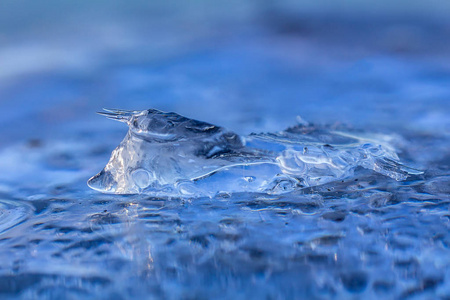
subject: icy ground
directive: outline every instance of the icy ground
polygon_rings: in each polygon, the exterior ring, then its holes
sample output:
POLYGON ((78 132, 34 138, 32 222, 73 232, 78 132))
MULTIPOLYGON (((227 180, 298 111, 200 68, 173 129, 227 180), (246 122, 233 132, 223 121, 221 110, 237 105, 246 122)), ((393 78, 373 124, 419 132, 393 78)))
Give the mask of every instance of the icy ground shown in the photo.
POLYGON ((347 25, 343 22, 321 27, 320 23, 283 23, 289 16, 271 19, 265 14, 246 23, 243 11, 233 12, 227 17, 217 19, 217 12, 206 20, 188 14, 183 22, 157 22, 158 12, 151 19, 132 14, 131 22, 77 22, 77 18, 61 21, 49 34, 50 22, 16 33, 16 23, 0 40, 12 42, 0 49, 0 183, 0 299, 127 299, 131 298, 192 299, 395 299, 402 298, 421 299, 450 298, 450 63, 446 27, 380 23, 385 25, 375 28, 372 22, 347 25), (104 107, 142 109, 154 107, 223 126, 244 136, 252 132, 275 132, 291 126, 298 115, 317 124, 343 124, 368 132, 396 135, 405 142, 400 158, 414 167, 425 171, 423 175, 399 181, 361 169, 355 177, 277 196, 258 193, 221 194, 214 198, 157 198, 147 195, 105 195, 87 188, 86 180, 102 169, 127 129, 94 113, 104 107))
POLYGON ((3 150, 2 157, 22 166, 21 158, 34 173, 44 168, 49 170, 38 175, 41 186, 27 184, 17 175, 17 181, 3 179, 0 223, 1 263, 0 290, 3 297, 25 299, 36 297, 49 298, 72 297, 118 299, 130 297, 187 298, 294 298, 301 295, 313 298, 383 297, 387 298, 432 295, 448 296, 450 237, 449 231, 450 175, 436 166, 418 180, 400 182, 369 171, 347 181, 328 184, 278 196, 244 193, 192 200, 133 195, 129 196, 105 195, 88 189, 85 184, 86 174, 96 160, 106 160, 108 155, 107 150, 80 138, 77 144, 58 145, 55 140, 41 145, 27 144, 14 149, 14 153, 3 150))

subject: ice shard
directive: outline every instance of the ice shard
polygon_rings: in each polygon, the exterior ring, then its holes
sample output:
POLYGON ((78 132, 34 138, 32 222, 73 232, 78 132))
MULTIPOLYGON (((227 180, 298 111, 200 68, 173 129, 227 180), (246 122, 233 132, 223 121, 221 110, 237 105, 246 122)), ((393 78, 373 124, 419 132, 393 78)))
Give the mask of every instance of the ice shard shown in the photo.
POLYGON ((187 118, 173 112, 168 113, 153 109, 139 111, 109 110, 99 114, 125 123, 130 127, 124 139, 112 153, 110 160, 101 172, 89 179, 88 184, 91 188, 105 193, 128 194, 141 193, 160 196, 187 196, 191 197, 212 196, 218 193, 253 192, 276 194, 344 179, 352 176, 357 166, 369 169, 397 180, 404 180, 411 174, 421 173, 401 164, 395 150, 389 143, 389 136, 377 135, 356 135, 330 128, 301 123, 282 132, 263 134, 254 134, 244 137, 219 126, 187 118))

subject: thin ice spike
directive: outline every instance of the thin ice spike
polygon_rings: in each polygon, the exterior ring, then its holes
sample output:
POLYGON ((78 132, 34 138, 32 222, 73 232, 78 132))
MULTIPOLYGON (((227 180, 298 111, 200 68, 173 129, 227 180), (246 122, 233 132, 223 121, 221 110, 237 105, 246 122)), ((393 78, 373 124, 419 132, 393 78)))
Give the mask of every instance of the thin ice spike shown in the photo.
POLYGON ((110 119, 126 123, 130 120, 131 114, 121 114, 105 112, 97 112, 97 114, 107 117, 109 119, 110 119))

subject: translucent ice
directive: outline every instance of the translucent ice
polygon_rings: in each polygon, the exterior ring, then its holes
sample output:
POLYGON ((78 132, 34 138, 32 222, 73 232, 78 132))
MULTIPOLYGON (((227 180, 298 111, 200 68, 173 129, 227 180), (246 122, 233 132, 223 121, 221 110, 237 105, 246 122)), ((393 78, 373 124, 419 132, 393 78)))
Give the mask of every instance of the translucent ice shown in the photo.
POLYGON ((107 193, 128 194, 141 193, 170 196, 213 196, 218 193, 247 192, 257 192, 277 194, 305 187, 314 186, 351 177, 358 166, 369 169, 397 180, 405 180, 409 174, 421 173, 401 165, 394 148, 389 144, 390 136, 381 135, 359 136, 329 128, 319 127, 303 123, 278 133, 262 134, 252 134, 244 138, 224 128, 207 123, 187 118, 175 113, 167 113, 152 109, 140 111, 106 110, 102 115, 126 123, 130 128, 125 138, 113 152, 107 165, 101 172, 89 179, 88 184, 93 189, 107 193))

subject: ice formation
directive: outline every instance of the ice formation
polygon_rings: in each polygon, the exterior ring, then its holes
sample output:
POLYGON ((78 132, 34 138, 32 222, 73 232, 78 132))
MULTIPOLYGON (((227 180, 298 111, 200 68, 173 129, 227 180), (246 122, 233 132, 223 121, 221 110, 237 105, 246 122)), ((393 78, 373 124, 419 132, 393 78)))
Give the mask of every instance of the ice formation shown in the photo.
POLYGON ((260 134, 252 134, 244 138, 224 128, 204 122, 187 118, 175 113, 168 113, 153 109, 141 111, 107 110, 102 115, 126 123, 130 128, 125 138, 113 152, 107 165, 101 172, 89 179, 88 184, 91 188, 105 193, 128 194, 142 193, 156 195, 193 196, 213 196, 218 193, 255 192, 274 194, 284 193, 296 189, 318 185, 351 177, 358 166, 369 169, 397 180, 404 180, 411 174, 420 173, 401 164, 395 150, 389 143, 390 137, 384 135, 358 136, 345 132, 303 123, 278 133, 260 134))

